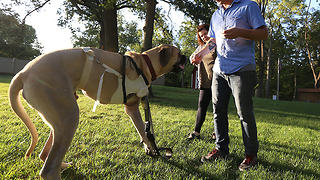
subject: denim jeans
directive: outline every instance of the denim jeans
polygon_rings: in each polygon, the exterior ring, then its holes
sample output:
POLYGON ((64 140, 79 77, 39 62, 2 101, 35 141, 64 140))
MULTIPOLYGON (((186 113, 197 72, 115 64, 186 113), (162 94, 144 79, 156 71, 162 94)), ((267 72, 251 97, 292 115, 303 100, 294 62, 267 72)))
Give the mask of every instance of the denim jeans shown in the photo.
POLYGON ((212 83, 212 97, 214 120, 215 125, 216 141, 216 149, 220 150, 229 155, 229 147, 228 145, 230 141, 228 133, 228 106, 231 94, 233 95, 238 115, 240 119, 242 130, 243 141, 245 148, 245 154, 257 155, 258 150, 257 129, 255 120, 253 112, 253 104, 252 97, 255 86, 257 82, 257 76, 255 71, 245 71, 243 72, 237 72, 233 74, 228 74, 214 73, 212 83))

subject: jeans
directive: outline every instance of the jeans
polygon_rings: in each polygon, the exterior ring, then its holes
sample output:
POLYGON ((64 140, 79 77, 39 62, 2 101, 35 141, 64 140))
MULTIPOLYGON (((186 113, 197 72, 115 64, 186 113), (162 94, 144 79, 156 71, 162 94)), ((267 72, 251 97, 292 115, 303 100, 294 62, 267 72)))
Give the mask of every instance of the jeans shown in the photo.
POLYGON ((255 86, 257 82, 257 76, 255 71, 246 71, 242 72, 237 72, 232 74, 228 74, 214 73, 212 83, 212 97, 214 120, 215 125, 216 141, 216 149, 220 150, 225 153, 229 155, 229 149, 228 145, 230 141, 228 133, 228 113, 227 111, 231 92, 233 96, 238 115, 240 119, 242 130, 243 141, 245 148, 245 153, 252 155, 257 155, 258 150, 257 129, 255 120, 253 112, 253 104, 252 97, 255 86))
POLYGON ((201 89, 199 93, 199 98, 197 114, 196 118, 196 122, 195 126, 194 131, 200 133, 201 129, 202 126, 205 120, 207 109, 210 102, 212 98, 212 96, 211 89, 201 89))

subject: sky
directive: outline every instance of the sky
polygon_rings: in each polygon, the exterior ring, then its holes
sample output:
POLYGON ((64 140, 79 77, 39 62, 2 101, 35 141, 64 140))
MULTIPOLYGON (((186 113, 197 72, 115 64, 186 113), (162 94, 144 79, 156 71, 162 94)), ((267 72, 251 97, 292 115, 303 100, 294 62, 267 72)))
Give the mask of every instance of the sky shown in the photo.
MULTIPOLYGON (((63 0, 51 0, 50 4, 46 4, 39 12, 34 12, 26 18, 26 24, 30 25, 36 30, 36 34, 39 42, 41 43, 44 48, 43 53, 46 53, 60 49, 71 48, 73 47, 71 39, 72 34, 68 28, 64 28, 57 26, 59 15, 57 15, 57 11, 60 6, 62 7, 63 0)), ((172 10, 172 15, 175 19, 174 28, 177 29, 180 25, 184 18, 183 13, 172 10)), ((137 21, 140 27, 138 28, 142 29, 144 22, 141 21, 134 15, 130 12, 127 11, 123 12, 127 22, 133 20, 137 21)), ((22 8, 16 8, 17 12, 20 16, 21 20, 26 15, 26 11, 22 8)), ((164 3, 160 4, 161 6, 166 4, 164 3)), ((9 1, 7 0, 0 0, 3 1, 9 1)))

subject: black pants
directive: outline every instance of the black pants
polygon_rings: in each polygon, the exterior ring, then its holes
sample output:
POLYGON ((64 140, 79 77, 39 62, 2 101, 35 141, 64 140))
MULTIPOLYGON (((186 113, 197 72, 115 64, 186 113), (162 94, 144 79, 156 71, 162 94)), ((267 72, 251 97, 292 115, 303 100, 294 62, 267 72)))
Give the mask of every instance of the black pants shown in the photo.
POLYGON ((202 89, 201 91, 200 89, 199 96, 198 109, 197 111, 196 122, 195 126, 194 131, 200 133, 201 129, 202 126, 205 120, 207 109, 210 102, 212 98, 212 94, 211 89, 202 89))

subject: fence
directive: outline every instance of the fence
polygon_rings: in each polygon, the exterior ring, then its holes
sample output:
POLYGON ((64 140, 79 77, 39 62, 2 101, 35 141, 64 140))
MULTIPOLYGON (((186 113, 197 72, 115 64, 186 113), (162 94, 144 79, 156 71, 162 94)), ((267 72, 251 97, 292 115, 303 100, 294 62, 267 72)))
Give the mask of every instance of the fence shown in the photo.
POLYGON ((13 58, 8 58, 0 57, 0 73, 13 74, 15 74, 24 68, 24 66, 30 61, 26 60, 22 60, 13 58))

